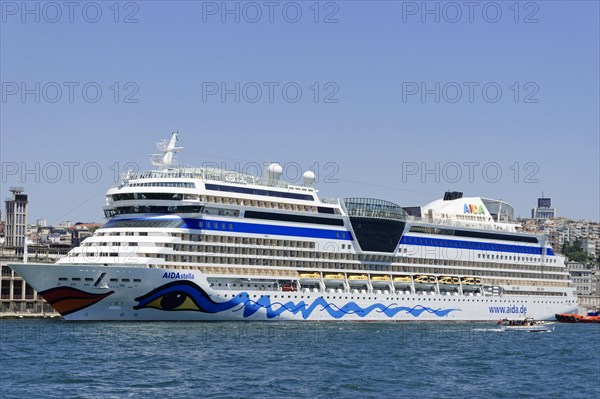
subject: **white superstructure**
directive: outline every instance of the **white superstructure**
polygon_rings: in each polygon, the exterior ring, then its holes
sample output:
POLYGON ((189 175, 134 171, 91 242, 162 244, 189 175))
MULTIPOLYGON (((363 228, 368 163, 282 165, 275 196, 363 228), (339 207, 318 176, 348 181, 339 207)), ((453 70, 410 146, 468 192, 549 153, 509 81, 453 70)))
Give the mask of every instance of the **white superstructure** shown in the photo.
POLYGON ((376 320, 387 321, 442 320, 496 320, 500 318, 521 318, 552 319, 555 313, 575 312, 578 303, 562 258, 555 255, 543 237, 520 233, 512 218, 512 208, 506 202, 476 197, 463 198, 461 193, 447 193, 445 198, 422 207, 404 208, 387 201, 367 198, 323 199, 314 188, 315 173, 305 172, 303 185, 281 181, 281 165, 270 164, 264 177, 217 169, 176 167, 171 156, 180 150, 175 132, 169 140, 157 144, 163 155, 152 160, 157 170, 140 173, 128 173, 120 184, 108 190, 105 212, 108 222, 56 264, 15 264, 10 266, 69 320, 376 320))

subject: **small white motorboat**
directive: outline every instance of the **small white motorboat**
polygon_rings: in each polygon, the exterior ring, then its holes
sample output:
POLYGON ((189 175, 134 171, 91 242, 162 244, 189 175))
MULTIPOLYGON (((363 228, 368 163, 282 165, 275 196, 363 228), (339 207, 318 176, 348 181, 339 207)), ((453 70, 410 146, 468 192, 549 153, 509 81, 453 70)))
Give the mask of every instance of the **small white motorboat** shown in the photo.
POLYGON ((503 332, 506 331, 514 331, 537 332, 554 332, 554 322, 541 321, 530 318, 526 318, 522 320, 515 320, 503 319, 498 321, 498 324, 503 332))

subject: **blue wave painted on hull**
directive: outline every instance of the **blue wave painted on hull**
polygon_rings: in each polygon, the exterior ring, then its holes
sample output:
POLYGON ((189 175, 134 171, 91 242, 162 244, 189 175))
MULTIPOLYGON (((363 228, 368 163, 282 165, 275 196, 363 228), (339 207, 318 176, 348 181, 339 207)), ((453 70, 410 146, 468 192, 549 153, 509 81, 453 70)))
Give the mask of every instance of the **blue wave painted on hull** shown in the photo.
MULTIPOLYGON (((338 319, 350 314, 355 314, 362 318, 374 311, 382 313, 391 318, 401 312, 405 312, 415 317, 419 317, 424 312, 430 313, 440 317, 446 316, 450 313, 460 309, 433 309, 418 305, 411 308, 409 307, 398 306, 394 303, 387 306, 380 303, 376 303, 365 308, 363 308, 354 302, 349 302, 340 308, 334 304, 327 302, 323 297, 319 297, 309 305, 303 301, 296 304, 292 301, 285 303, 276 302, 271 304, 269 297, 263 297, 255 302, 249 299, 238 303, 243 303, 244 317, 248 317, 252 315, 262 308, 266 309, 266 314, 269 319, 277 317, 287 311, 294 314, 300 313, 304 319, 308 319, 313 312, 319 307, 324 311, 328 312, 331 317, 338 319)), ((235 298, 223 304, 234 301, 235 298)))
POLYGON ((244 292, 238 294, 231 299, 224 302, 216 302, 201 288, 191 281, 176 281, 161 286, 146 294, 135 299, 139 303, 133 309, 151 308, 168 311, 195 311, 212 314, 227 311, 239 312, 243 310, 243 317, 247 318, 252 316, 262 309, 266 309, 266 318, 271 319, 281 316, 285 311, 295 315, 300 313, 303 319, 308 319, 317 309, 321 312, 325 311, 333 318, 337 319, 353 314, 363 318, 374 312, 382 313, 391 318, 402 312, 418 317, 425 312, 440 317, 444 317, 455 311, 462 311, 458 309, 436 309, 418 305, 413 307, 399 306, 395 303, 388 305, 376 303, 364 308, 354 302, 349 302, 341 307, 327 301, 321 296, 309 304, 302 301, 298 303, 291 301, 285 303, 279 302, 271 302, 271 297, 263 296, 256 301, 250 299, 248 294, 244 292))

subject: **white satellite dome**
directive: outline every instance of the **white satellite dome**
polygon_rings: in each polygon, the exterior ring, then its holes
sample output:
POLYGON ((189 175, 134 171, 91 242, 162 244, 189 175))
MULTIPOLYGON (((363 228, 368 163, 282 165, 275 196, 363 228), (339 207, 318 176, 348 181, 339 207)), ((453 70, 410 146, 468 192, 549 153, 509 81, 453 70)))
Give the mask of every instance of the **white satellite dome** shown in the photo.
POLYGON ((277 163, 271 163, 267 168, 267 176, 269 180, 275 180, 273 181, 279 180, 279 179, 283 172, 283 169, 281 165, 277 163))
POLYGON ((304 184, 307 186, 312 186, 312 185, 314 182, 316 177, 314 172, 309 170, 303 173, 304 184))

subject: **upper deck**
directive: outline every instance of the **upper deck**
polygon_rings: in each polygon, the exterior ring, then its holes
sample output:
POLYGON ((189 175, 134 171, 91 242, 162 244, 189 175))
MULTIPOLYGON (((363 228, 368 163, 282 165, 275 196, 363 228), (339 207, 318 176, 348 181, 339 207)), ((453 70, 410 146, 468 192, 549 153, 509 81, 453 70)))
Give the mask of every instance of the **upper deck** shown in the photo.
MULTIPOLYGON (((313 186, 316 177, 312 171, 305 172, 303 185, 282 180, 282 167, 275 163, 269 165, 263 177, 241 172, 209 167, 192 167, 176 165, 172 157, 172 153, 180 151, 183 147, 176 147, 177 133, 174 133, 170 141, 163 141, 157 145, 164 154, 161 158, 156 155, 152 162, 158 169, 134 173, 129 172, 123 176, 122 182, 110 188, 107 193, 108 200, 105 209, 111 210, 116 204, 112 200, 118 201, 120 205, 132 206, 165 205, 165 209, 180 210, 197 209, 177 205, 203 205, 211 200, 222 203, 250 206, 274 207, 280 209, 317 211, 317 207, 323 204, 335 206, 336 213, 349 216, 362 216, 393 219, 415 224, 441 225, 484 230, 497 230, 509 232, 517 232, 520 226, 513 221, 514 208, 504 201, 477 197, 463 198, 461 193, 454 192, 446 194, 443 199, 436 200, 424 206, 411 208, 415 213, 390 202, 381 200, 350 198, 344 199, 319 197, 318 192, 313 186), (304 204, 299 206, 281 207, 282 202, 304 204)), ((158 206, 150 209, 163 209, 158 206)))
POLYGON ((173 181, 181 181, 185 179, 192 179, 207 183, 224 183, 236 185, 244 185, 259 186, 267 188, 278 188, 288 190, 311 193, 315 193, 318 191, 306 183, 303 185, 296 185, 286 181, 273 178, 264 178, 245 173, 214 168, 174 167, 163 170, 155 170, 133 173, 129 173, 124 176, 122 182, 113 186, 112 188, 119 188, 131 186, 136 183, 140 183, 145 180, 166 179, 173 181))

